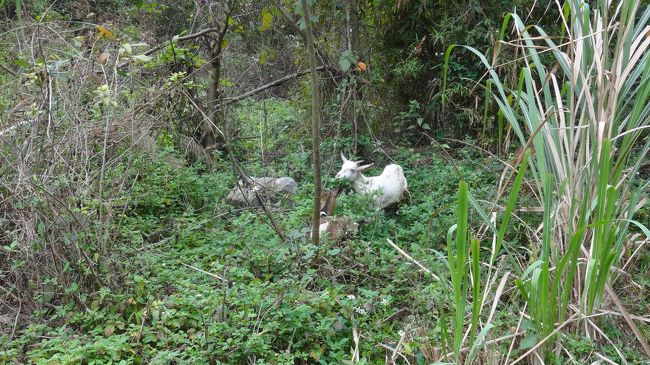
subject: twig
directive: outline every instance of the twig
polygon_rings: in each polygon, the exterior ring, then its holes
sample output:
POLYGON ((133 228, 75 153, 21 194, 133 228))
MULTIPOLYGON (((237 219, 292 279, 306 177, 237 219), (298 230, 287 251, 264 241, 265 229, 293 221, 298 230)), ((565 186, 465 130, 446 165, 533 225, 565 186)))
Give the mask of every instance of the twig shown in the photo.
MULTIPOLYGON (((524 314, 527 307, 528 302, 524 302, 524 307, 521 312, 517 325, 514 332, 518 334, 520 327, 521 329, 521 324, 524 317, 524 314)), ((513 349, 514 345, 516 341, 516 337, 510 344, 506 357, 505 361, 502 363, 507 364, 513 349)))
POLYGON ((354 363, 359 361, 360 351, 359 352, 360 334, 358 329, 355 325, 352 329, 353 340, 355 345, 354 348, 352 356, 351 363, 354 363))
POLYGON ((623 361, 623 365, 627 365, 628 363, 626 359, 619 349, 605 333, 590 319, 586 318, 586 322, 601 336, 612 346, 618 355, 621 360, 623 361))
MULTIPOLYGON (((244 93, 237 96, 225 98, 223 102, 217 105, 217 107, 222 107, 228 105, 246 98, 270 88, 280 85, 290 80, 306 74, 312 70, 307 69, 290 74, 254 89, 244 93)), ((329 66, 318 66, 316 69, 319 71, 330 68, 329 66)))
MULTIPOLYGON (((217 126, 212 121, 202 108, 194 100, 189 94, 185 92, 185 95, 188 99, 197 109, 202 115, 205 120, 212 124, 213 127, 224 137, 225 147, 231 160, 232 167, 236 175, 238 175, 243 182, 249 182, 250 178, 240 167, 235 157, 230 144, 229 139, 223 131, 217 126)), ((265 205, 263 200, 255 190, 253 190, 254 193, 265 213, 269 219, 271 226, 283 242, 287 242, 288 238, 280 228, 270 211, 265 205)), ((242 195, 249 205, 251 205, 239 184, 236 184, 239 188, 242 195)))
MULTIPOLYGON (((43 187, 33 182, 30 182, 31 185, 38 188, 61 205, 70 215, 84 232, 86 236, 90 236, 85 226, 81 224, 81 223, 75 214, 71 210, 68 205, 63 202, 58 198, 49 192, 43 187)), ((82 250, 76 242, 77 241, 73 241, 76 248, 81 254, 84 259, 88 265, 88 267, 96 284, 100 287, 104 286, 103 282, 95 270, 94 266, 95 264, 90 258, 86 252, 87 251, 82 250)))
POLYGON ((634 322, 618 297, 609 284, 605 284, 605 288, 607 292, 612 299, 627 323, 637 338, 647 356, 650 357, 650 347, 645 337, 640 331, 634 322))
MULTIPOLYGON (((390 351, 396 351, 396 349, 391 347, 387 345, 382 343, 378 343, 378 345, 390 351)), ((411 364, 410 363, 406 357, 400 352, 397 352, 397 355, 401 356, 406 362, 407 364, 411 364)))
POLYGON ((2 63, 0 63, 0 68, 1 68, 12 75, 13 76, 17 76, 17 73, 13 70, 9 68, 9 67, 2 63))
MULTIPOLYGON (((401 355, 401 354, 399 351, 400 347, 402 347, 405 339, 406 339, 407 333, 406 331, 405 331, 401 333, 400 339, 391 356, 391 360, 393 364, 395 364, 395 360, 398 354, 401 355)), ((408 359, 407 362, 408 364, 408 359)))
POLYGON ((394 248, 402 255, 415 264, 423 270, 429 274, 435 279, 441 282, 440 278, 409 255, 389 239, 387 239, 388 243, 394 248))
MULTIPOLYGON (((650 323, 650 317, 646 317, 633 315, 629 315, 632 319, 643 322, 650 323)), ((602 310, 601 308, 600 312, 604 314, 616 315, 617 316, 622 316, 622 313, 617 312, 609 310, 602 310)))
MULTIPOLYGON (((287 21, 302 38, 306 40, 306 33, 298 26, 297 22, 293 16, 288 12, 280 0, 274 0, 273 1, 278 9, 280 11, 287 21)), ((322 65, 327 65, 328 63, 325 58, 322 52, 318 48, 314 42, 315 55, 319 58, 322 65)), ((335 77, 334 72, 335 70, 331 68, 327 68, 328 71, 332 79, 335 77)))
POLYGON ((215 274, 203 270, 188 264, 182 263, 181 264, 183 265, 197 271, 210 276, 223 282, 227 284, 228 282, 227 280, 215 274))
POLYGON ((9 338, 10 340, 13 339, 13 338, 15 334, 18 322, 19 317, 21 312, 22 306, 22 300, 20 300, 19 303, 18 311, 17 311, 14 323, 12 330, 12 332, 9 338))
POLYGON ((579 316, 577 312, 568 319, 547 336, 536 344, 536 345, 532 347, 509 365, 513 365, 524 359, 536 350, 541 346, 549 339, 559 332, 563 328, 570 323, 581 318, 575 318, 579 316))
MULTIPOLYGON (((489 345, 501 342, 502 341, 509 339, 514 338, 526 333, 525 329, 524 331, 515 331, 515 333, 510 334, 506 335, 490 340, 483 342, 482 345, 489 345)), ((459 354, 467 351, 470 350, 470 347, 464 347, 459 350, 459 354)), ((442 358, 447 358, 455 354, 451 352, 443 355, 442 358)))
MULTIPOLYGON (((174 42, 179 42, 193 39, 198 38, 206 34, 219 31, 222 29, 219 27, 211 27, 195 33, 183 36, 176 36, 172 38, 169 42, 165 42, 158 45, 154 47, 142 54, 147 56, 152 54, 161 49, 174 42)), ((117 68, 121 68, 130 64, 134 59, 131 58, 126 60, 117 66, 117 68)))

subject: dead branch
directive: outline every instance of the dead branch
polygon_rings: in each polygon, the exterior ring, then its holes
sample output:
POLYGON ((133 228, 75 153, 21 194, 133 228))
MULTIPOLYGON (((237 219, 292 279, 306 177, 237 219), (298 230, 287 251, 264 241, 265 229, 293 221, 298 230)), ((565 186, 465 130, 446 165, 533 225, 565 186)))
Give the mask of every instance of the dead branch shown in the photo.
MULTIPOLYGON (((222 30, 220 27, 211 27, 192 34, 190 34, 183 36, 174 36, 170 41, 162 43, 150 49, 143 54, 149 56, 150 55, 167 46, 175 42, 180 42, 198 38, 209 33, 218 32, 222 30)), ((119 68, 129 65, 134 59, 127 59, 117 66, 119 68)))
MULTIPOLYGON (((244 93, 237 96, 225 98, 223 102, 218 105, 218 107, 222 107, 231 104, 249 97, 265 90, 273 87, 278 86, 290 80, 306 74, 312 71, 307 69, 290 74, 254 89, 244 93)), ((320 71, 331 68, 329 66, 319 66, 315 70, 320 71)))
POLYGON ((17 73, 13 70, 4 64, 0 63, 0 67, 4 70, 9 73, 13 76, 17 76, 17 73))

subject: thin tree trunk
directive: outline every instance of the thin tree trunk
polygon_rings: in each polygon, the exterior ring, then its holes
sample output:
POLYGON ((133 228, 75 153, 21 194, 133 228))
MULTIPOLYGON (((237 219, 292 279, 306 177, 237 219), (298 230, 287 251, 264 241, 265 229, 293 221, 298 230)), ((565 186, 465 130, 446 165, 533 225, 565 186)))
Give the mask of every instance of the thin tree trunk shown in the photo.
POLYGON ((220 98, 219 85, 221 69, 221 59, 220 55, 221 51, 221 45, 214 42, 210 47, 211 78, 208 86, 207 99, 209 120, 204 120, 202 126, 201 143, 203 147, 216 145, 215 131, 212 125, 221 125, 218 120, 220 113, 218 113, 218 103, 220 98))
POLYGON ((354 54, 362 61, 362 58, 360 52, 360 39, 359 35, 360 27, 359 11, 358 6, 358 0, 348 0, 347 4, 349 15, 349 22, 350 27, 349 32, 350 32, 349 47, 350 51, 354 54))
POLYGON ((309 60, 311 72, 312 92, 311 106, 312 106, 311 114, 312 136, 312 154, 314 178, 313 212, 311 236, 313 244, 317 246, 317 252, 312 263, 318 260, 320 251, 319 242, 320 205, 321 193, 321 178, 320 153, 319 149, 320 143, 320 117, 319 86, 318 73, 316 63, 316 59, 310 13, 306 0, 301 0, 304 19, 306 27, 305 32, 305 38, 307 49, 307 55, 309 60))
MULTIPOLYGON (((360 42, 360 24, 358 0, 348 0, 344 3, 346 7, 347 49, 356 56, 359 61, 362 61, 360 42)), ((345 108, 347 111, 347 115, 346 119, 351 120, 353 133, 353 143, 352 150, 354 154, 358 154, 357 147, 358 136, 360 133, 360 125, 364 124, 362 115, 359 115, 357 110, 354 106, 354 101, 363 99, 362 91, 360 85, 355 82, 352 88, 348 88, 347 92, 351 94, 351 98, 352 102, 349 107, 345 108)))
POLYGON ((222 43, 229 28, 229 24, 228 20, 234 11, 236 1, 233 0, 225 16, 222 24, 218 24, 218 27, 211 27, 219 29, 216 39, 207 41, 210 54, 211 74, 211 79, 208 86, 207 102, 210 121, 203 120, 202 127, 201 143, 203 147, 215 146, 217 142, 223 143, 224 136, 221 136, 216 133, 214 126, 221 126, 225 132, 225 126, 220 121, 221 114, 219 112, 220 101, 221 97, 220 86, 222 51, 222 43))

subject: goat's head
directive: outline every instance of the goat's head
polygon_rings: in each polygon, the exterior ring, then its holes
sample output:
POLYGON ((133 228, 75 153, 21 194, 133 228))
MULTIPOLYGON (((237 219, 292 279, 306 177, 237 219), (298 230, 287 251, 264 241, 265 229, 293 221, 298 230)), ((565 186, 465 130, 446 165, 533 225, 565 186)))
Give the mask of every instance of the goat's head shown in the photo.
POLYGON ((341 157, 343 164, 341 170, 336 174, 335 179, 346 179, 352 181, 359 179, 359 174, 371 167, 374 164, 369 164, 360 166, 358 165, 364 161, 352 161, 347 159, 341 151, 341 157))

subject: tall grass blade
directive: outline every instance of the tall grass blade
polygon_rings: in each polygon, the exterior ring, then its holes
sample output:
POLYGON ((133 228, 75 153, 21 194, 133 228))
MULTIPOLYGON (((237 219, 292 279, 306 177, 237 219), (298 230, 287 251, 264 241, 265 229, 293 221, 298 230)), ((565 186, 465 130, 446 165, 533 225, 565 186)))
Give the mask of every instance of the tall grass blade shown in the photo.
POLYGON ((489 264, 492 264, 500 252, 501 246, 503 245, 505 234, 518 199, 519 193, 520 193, 524 174, 527 168, 528 164, 529 153, 526 151, 522 160, 511 188, 506 202, 506 206, 504 211, 497 235, 497 238, 494 251, 489 264))
POLYGON ((457 224, 448 231, 448 261, 454 298, 454 315, 453 320, 454 354, 458 357, 462 343, 466 302, 467 282, 466 263, 468 228, 468 186, 466 182, 461 180, 459 183, 458 196, 457 219, 457 224), (456 232, 455 246, 452 241, 452 236, 454 227, 456 232))
POLYGON ((480 242, 477 238, 472 238, 471 241, 472 277, 473 290, 472 301, 472 318, 470 332, 470 343, 474 342, 474 336, 478 327, 479 319, 482 305, 481 286, 481 280, 479 260, 480 260, 480 242))

